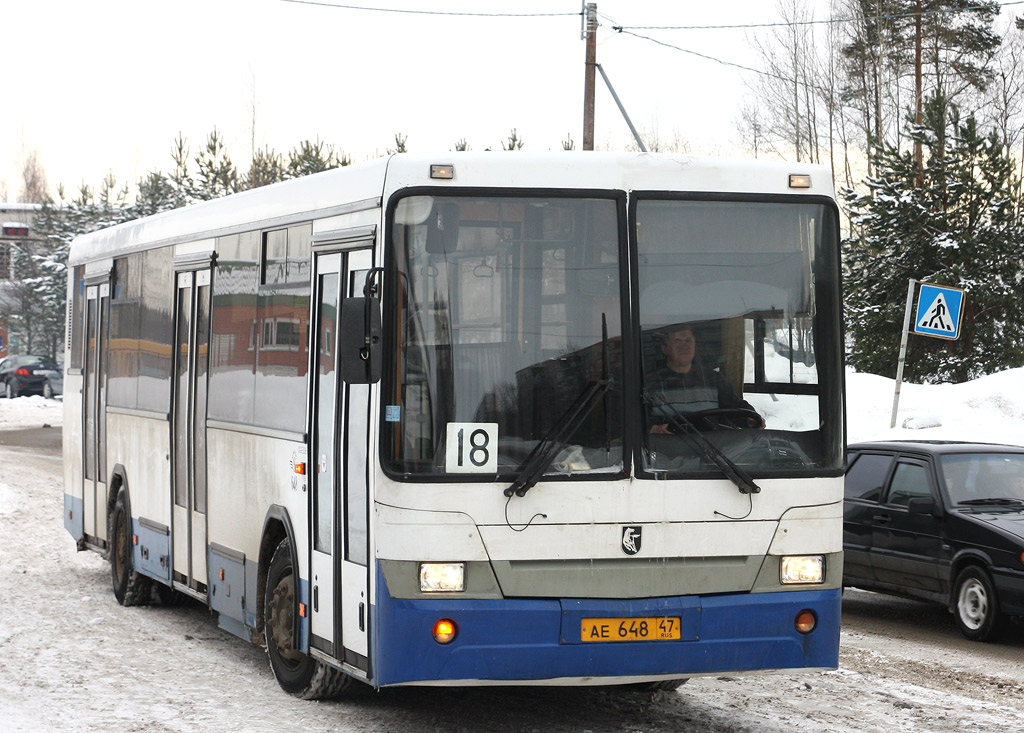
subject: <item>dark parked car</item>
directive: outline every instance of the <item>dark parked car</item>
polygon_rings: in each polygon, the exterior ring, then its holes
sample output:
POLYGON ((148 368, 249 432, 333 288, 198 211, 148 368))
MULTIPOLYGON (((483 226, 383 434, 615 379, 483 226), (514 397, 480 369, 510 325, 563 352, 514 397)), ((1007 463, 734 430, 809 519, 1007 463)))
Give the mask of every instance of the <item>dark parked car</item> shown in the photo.
POLYGON ((952 611, 960 631, 971 640, 995 639, 1008 616, 1024 616, 1024 447, 954 442, 907 441, 862 443, 849 446, 849 468, 846 475, 844 514, 844 585, 942 603, 952 611))
POLYGON ((62 392, 62 372, 60 367, 53 361, 44 357, 29 355, 16 355, 5 358, 0 364, 0 391, 5 396, 10 398, 29 393, 45 394, 49 397, 62 392))

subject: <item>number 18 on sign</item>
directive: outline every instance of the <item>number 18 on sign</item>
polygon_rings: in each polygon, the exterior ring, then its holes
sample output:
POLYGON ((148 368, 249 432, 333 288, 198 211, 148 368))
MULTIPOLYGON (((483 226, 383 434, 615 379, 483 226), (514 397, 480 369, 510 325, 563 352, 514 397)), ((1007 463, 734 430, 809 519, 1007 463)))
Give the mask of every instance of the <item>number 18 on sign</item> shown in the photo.
POLYGON ((446 473, 484 473, 493 474, 497 472, 497 455, 498 423, 447 423, 446 462, 446 473))

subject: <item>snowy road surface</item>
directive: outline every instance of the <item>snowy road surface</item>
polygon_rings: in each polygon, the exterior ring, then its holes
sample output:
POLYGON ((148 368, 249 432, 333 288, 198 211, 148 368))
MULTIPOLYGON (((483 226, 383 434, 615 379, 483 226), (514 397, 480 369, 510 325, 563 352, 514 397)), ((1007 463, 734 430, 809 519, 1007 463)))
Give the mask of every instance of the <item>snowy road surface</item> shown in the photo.
MULTIPOLYGON (((62 479, 56 426, 60 424, 60 404, 36 398, 0 401, 0 732, 47 731, 268 731, 291 730, 384 731, 496 731, 608 731, 1001 731, 1024 730, 1024 627, 1012 624, 1005 638, 996 644, 969 643, 957 633, 951 616, 942 608, 851 590, 845 593, 840 669, 834 671, 693 679, 677 692, 648 694, 556 688, 396 689, 324 703, 299 701, 280 691, 263 652, 218 629, 215 620, 199 606, 121 608, 112 597, 108 565, 93 552, 77 553, 62 524, 62 479)), ((992 401, 970 396, 984 410, 992 401)))

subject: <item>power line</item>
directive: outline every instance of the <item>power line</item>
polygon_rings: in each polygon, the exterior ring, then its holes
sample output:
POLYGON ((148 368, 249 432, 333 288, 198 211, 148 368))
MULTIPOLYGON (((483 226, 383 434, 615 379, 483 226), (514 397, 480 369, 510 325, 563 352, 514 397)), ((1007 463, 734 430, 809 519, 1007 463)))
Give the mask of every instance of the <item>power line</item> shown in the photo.
MULTIPOLYGON (((747 29, 785 27, 824 24, 836 24, 858 22, 865 20, 888 20, 945 14, 968 12, 979 10, 990 10, 992 6, 984 5, 953 9, 944 9, 924 11, 920 13, 910 13, 844 18, 764 23, 674 26, 612 26, 614 31, 635 30, 714 30, 747 29)), ((1008 2, 996 3, 999 8, 1024 4, 1024 0, 1013 0, 1008 2)))
POLYGON ((778 74, 731 62, 677 46, 660 40, 632 32, 621 27, 618 32, 660 45, 680 52, 685 53, 728 66, 784 81, 791 84, 795 83, 808 88, 827 93, 830 91, 822 87, 778 74))
POLYGON ((557 13, 490 13, 420 10, 400 9, 342 4, 316 0, 281 0, 282 2, 339 9, 386 13, 424 15, 496 18, 501 17, 527 18, 532 17, 559 17, 580 16, 580 11, 557 13))

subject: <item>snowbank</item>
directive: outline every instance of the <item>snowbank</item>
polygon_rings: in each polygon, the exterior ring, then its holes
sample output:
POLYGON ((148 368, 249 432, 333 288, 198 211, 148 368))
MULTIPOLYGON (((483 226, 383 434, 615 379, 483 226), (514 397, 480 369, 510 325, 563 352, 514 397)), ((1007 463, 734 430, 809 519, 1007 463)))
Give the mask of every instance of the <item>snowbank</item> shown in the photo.
POLYGON ((930 385, 902 384, 896 426, 890 429, 895 380, 874 375, 857 373, 850 368, 847 373, 848 439, 850 443, 867 440, 902 439, 925 440, 961 440, 1024 445, 1024 368, 1018 368, 986 376, 967 383, 930 385))
POLYGON ((8 399, 0 399, 0 430, 6 430, 30 428, 38 428, 46 426, 55 427, 61 426, 63 421, 63 402, 59 399, 49 399, 36 395, 8 399))

